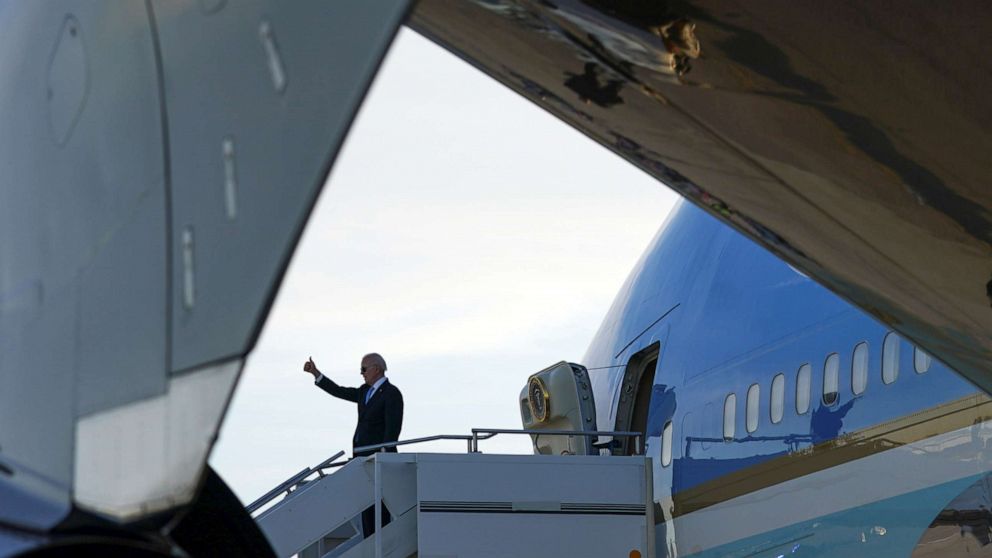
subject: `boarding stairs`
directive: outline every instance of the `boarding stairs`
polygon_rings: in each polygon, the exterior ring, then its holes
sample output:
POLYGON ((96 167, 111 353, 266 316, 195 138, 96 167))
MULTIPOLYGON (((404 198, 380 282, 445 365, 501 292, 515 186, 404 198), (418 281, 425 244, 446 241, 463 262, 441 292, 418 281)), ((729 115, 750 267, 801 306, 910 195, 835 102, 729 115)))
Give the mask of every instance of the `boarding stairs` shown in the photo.
MULTIPOLYGON (((654 556, 654 516, 650 459, 644 456, 584 455, 492 455, 479 452, 479 441, 500 434, 534 434, 529 430, 474 429, 472 435, 442 435, 359 448, 371 451, 435 440, 465 440, 467 453, 380 453, 344 461, 342 451, 314 467, 307 467, 247 507, 279 557, 314 558, 451 557, 654 556), (382 503, 390 511, 393 521, 365 540, 362 534, 361 511, 376 505, 376 525, 381 525, 382 503)), ((541 436, 578 436, 637 437, 637 448, 641 446, 638 432, 541 431, 541 436)))

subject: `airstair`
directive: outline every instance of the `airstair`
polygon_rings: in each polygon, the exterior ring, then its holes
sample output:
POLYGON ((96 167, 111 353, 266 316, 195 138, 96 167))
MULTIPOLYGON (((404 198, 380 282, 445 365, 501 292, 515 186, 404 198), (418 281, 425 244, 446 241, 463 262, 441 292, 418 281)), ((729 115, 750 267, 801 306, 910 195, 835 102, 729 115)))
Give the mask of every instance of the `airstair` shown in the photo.
POLYGON ((479 453, 479 441, 500 434, 529 434, 533 436, 635 438, 640 448, 640 433, 595 431, 475 429, 471 435, 442 435, 359 448, 374 451, 393 446, 445 439, 466 440, 468 451, 463 454, 421 453, 379 453, 342 462, 342 451, 314 467, 304 469, 248 507, 279 557, 298 555, 304 558, 403 557, 614 557, 634 558, 654 555, 654 521, 650 459, 644 456, 586 455, 494 455, 479 453), (361 512, 374 505, 377 526, 382 523, 384 505, 393 520, 368 538, 363 538, 361 512))

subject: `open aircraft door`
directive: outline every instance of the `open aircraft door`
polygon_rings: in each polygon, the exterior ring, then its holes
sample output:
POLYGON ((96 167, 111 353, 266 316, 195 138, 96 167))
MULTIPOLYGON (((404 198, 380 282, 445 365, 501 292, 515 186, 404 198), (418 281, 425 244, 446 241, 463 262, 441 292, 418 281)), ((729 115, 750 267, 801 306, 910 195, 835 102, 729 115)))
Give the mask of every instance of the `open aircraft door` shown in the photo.
MULTIPOLYGON (((583 365, 562 361, 532 375, 520 394, 519 402, 523 427, 529 430, 586 431, 593 432, 597 430, 594 398, 588 372, 583 365)), ((596 441, 594 437, 531 434, 535 453, 547 455, 583 455, 598 454, 599 450, 594 445, 596 441)))

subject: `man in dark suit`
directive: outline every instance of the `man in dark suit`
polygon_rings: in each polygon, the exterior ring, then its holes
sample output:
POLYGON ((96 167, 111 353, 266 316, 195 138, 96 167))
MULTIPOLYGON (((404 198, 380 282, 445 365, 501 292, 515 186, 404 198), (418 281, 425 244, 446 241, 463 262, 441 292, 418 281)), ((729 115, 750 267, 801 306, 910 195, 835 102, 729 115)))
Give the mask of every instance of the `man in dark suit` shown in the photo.
MULTIPOLYGON (((356 403, 358 408, 358 420, 353 438, 353 448, 389 442, 397 441, 402 427, 403 407, 403 400, 399 389, 392 385, 385 376, 387 367, 383 357, 376 353, 369 353, 362 358, 360 369, 365 384, 357 388, 342 387, 320 373, 311 357, 304 365, 304 371, 313 375, 317 386, 335 397, 356 403)), ((369 537, 374 531, 374 505, 363 512, 363 529, 365 537, 369 537)), ((388 524, 391 518, 387 509, 383 505, 383 525, 388 524)), ((356 452, 354 457, 372 455, 372 451, 356 452)), ((386 448, 387 452, 396 452, 396 447, 386 448)))

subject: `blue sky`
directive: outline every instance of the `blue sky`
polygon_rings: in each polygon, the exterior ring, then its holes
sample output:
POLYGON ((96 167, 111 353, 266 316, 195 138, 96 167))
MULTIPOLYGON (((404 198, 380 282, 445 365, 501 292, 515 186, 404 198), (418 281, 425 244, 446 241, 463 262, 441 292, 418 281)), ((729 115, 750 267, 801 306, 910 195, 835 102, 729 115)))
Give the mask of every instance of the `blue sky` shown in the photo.
MULTIPOLYGON (((411 31, 401 31, 362 108, 302 238, 256 348, 250 356, 210 461, 243 501, 250 501, 305 466, 316 464, 339 449, 348 450, 356 418, 355 405, 335 399, 315 387, 301 365, 311 355, 323 372, 342 385, 360 385, 359 361, 366 352, 379 351, 388 362, 390 380, 402 390, 406 404, 402 439, 441 433, 468 433, 471 427, 520 428, 517 397, 528 375, 560 360, 579 361, 626 275, 678 199, 669 189, 522 98, 411 31)), ((529 441, 519 437, 496 437, 480 447, 490 453, 530 453, 529 441)), ((464 451, 464 443, 435 443, 417 451, 464 451)))

